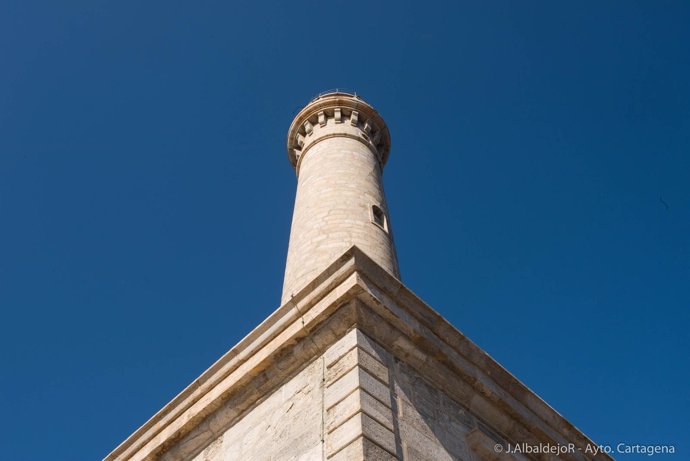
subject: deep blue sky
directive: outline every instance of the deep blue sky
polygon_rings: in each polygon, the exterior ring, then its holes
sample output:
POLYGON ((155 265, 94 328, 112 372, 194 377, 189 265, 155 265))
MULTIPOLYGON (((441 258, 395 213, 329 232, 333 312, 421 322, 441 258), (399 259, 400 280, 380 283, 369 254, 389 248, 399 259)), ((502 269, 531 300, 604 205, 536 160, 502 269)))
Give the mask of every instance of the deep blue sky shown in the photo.
POLYGON ((392 133, 392 152, 384 177, 404 283, 598 443, 675 443, 682 454, 661 459, 688 459, 690 274, 690 3, 681 1, 485 2, 276 2, 4 1, 0 6, 0 387, 2 458, 10 460, 96 460, 103 457, 278 306, 296 182, 284 149, 286 131, 296 111, 317 93, 336 86, 354 89, 380 110, 392 133))

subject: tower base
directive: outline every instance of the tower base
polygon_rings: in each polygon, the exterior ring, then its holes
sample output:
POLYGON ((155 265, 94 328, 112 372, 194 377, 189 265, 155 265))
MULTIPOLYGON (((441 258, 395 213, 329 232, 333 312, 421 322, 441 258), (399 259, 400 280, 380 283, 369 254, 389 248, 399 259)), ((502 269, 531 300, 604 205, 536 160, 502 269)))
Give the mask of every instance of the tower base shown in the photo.
POLYGON ((569 460, 610 460, 609 455, 589 453, 594 443, 361 251, 353 246, 313 281, 267 319, 109 455, 104 460, 249 461, 342 461, 379 460, 454 461, 550 459, 569 460), (538 453, 506 453, 515 447, 541 447, 538 453))

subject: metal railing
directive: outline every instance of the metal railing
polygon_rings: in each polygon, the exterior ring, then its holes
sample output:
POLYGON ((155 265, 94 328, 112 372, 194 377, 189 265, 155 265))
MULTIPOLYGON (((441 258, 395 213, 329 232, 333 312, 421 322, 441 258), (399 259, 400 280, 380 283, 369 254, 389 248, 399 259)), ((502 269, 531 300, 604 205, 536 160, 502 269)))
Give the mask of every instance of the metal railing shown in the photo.
POLYGON ((358 98, 356 91, 344 88, 334 88, 319 93, 309 102, 312 102, 322 97, 333 94, 337 94, 337 93, 349 95, 358 98))
MULTIPOLYGON (((351 96, 356 98, 361 99, 356 91, 344 88, 334 88, 319 93, 309 101, 308 105, 309 104, 325 96, 333 94, 342 94, 351 96)), ((293 117, 297 115, 305 106, 301 105, 293 109, 292 113, 293 117)))

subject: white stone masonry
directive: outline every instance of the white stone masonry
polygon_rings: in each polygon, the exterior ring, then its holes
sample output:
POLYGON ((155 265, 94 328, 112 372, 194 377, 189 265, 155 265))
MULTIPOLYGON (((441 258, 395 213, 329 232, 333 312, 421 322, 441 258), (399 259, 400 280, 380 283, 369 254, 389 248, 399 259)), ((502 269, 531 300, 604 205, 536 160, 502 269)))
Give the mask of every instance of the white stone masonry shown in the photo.
POLYGON ((298 182, 282 296, 282 304, 287 302, 319 273, 352 245, 356 245, 391 274, 400 278, 389 215, 382 183, 382 169, 388 155, 390 143, 388 130, 383 120, 374 109, 358 97, 342 93, 332 93, 315 99, 297 115, 289 131, 288 140, 289 157, 298 174, 298 182))

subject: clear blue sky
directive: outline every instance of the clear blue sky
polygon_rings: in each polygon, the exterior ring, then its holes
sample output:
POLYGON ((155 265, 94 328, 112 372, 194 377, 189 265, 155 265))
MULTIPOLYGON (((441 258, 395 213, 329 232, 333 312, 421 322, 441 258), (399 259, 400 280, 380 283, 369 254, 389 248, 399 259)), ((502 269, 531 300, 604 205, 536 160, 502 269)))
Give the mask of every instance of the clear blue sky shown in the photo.
POLYGON ((681 1, 485 2, 258 2, 4 1, 0 6, 0 428, 3 459, 86 461, 102 458, 278 306, 296 181, 284 148, 286 131, 296 111, 319 91, 336 87, 354 88, 378 109, 390 125, 393 150, 384 176, 404 283, 598 443, 674 443, 682 453, 662 459, 689 459, 690 369, 690 3, 681 1))

